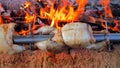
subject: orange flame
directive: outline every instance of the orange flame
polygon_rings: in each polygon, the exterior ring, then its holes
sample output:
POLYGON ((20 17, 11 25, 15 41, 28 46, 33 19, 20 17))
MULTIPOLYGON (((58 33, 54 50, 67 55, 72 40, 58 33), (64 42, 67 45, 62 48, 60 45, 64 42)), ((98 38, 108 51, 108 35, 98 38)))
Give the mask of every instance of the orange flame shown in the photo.
POLYGON ((118 28, 119 25, 118 22, 119 24, 118 20, 114 20, 115 26, 115 27, 111 29, 114 31, 119 31, 120 33, 120 30, 118 28))
MULTIPOLYGON (((119 24, 118 20, 115 19, 114 21, 115 25, 114 27, 108 26, 107 28, 113 30, 111 31, 116 31, 120 32, 120 30, 118 28, 119 25, 118 22, 119 24)), ((103 21, 101 24, 103 28, 106 28, 105 24, 104 23, 103 21)))
POLYGON ((3 24, 3 20, 1 15, 0 18, 0 24, 3 24))
POLYGON ((25 20, 26 23, 30 23, 34 22, 34 21, 36 17, 34 14, 30 15, 31 14, 26 13, 25 20))
POLYGON ((24 36, 28 34, 28 30, 20 30, 22 31, 19 32, 17 33, 24 36))
POLYGON ((29 8, 31 4, 31 2, 25 2, 24 5, 25 3, 24 8, 29 8))
MULTIPOLYGON (((25 23, 32 24, 31 28, 32 28, 33 31, 35 28, 36 15, 32 13, 30 15, 29 7, 30 9, 31 2, 26 2, 25 1, 24 6, 25 11, 24 11, 26 15, 25 16, 25 23)), ((18 33, 22 35, 27 35, 28 33, 29 31, 30 33, 30 29, 26 30, 23 29, 18 33)))
POLYGON ((63 4, 61 5, 63 6, 59 5, 56 10, 54 7, 54 2, 52 6, 53 7, 48 8, 50 7, 46 7, 40 10, 40 18, 45 18, 51 20, 51 24, 50 22, 51 26, 55 26, 55 27, 59 28, 58 23, 61 22, 69 22, 78 21, 78 20, 80 16, 84 11, 84 8, 88 1, 86 0, 76 0, 76 1, 78 5, 77 9, 75 10, 73 6, 69 3, 67 2, 69 1, 63 0, 62 0, 60 4, 63 4))
MULTIPOLYGON (((34 24, 35 26, 35 21, 36 17, 33 13, 33 15, 31 15, 26 12, 25 21, 25 22, 29 24, 29 23, 32 24, 32 27, 31 27, 33 31, 35 29, 34 24)), ((18 33, 21 35, 27 35, 30 30, 22 30, 18 33)))
POLYGON ((109 18, 107 17, 113 18, 112 12, 109 4, 110 4, 110 0, 100 0, 99 5, 100 3, 103 7, 104 6, 105 17, 106 17, 109 18))
MULTIPOLYGON (((100 0, 99 4, 101 4, 104 8, 104 13, 106 18, 114 18, 112 14, 112 13, 109 3, 110 5, 110 0, 100 0)), ((113 30, 113 31, 117 31, 120 32, 119 28, 118 27, 118 23, 120 23, 116 20, 114 20, 115 26, 114 27, 108 26, 107 28, 113 30)), ((102 21, 101 25, 105 28, 106 28, 105 24, 104 25, 102 21)), ((104 20, 104 22, 105 22, 105 21, 104 20)))

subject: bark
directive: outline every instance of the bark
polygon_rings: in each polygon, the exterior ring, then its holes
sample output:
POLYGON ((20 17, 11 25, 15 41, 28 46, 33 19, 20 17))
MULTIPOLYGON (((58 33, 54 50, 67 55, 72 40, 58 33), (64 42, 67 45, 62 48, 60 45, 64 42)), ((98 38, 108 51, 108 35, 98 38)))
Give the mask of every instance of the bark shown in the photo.
POLYGON ((0 68, 120 68, 120 46, 118 45, 114 45, 114 51, 110 52, 106 51, 97 52, 97 51, 82 49, 71 49, 69 53, 67 51, 61 52, 63 53, 55 54, 56 55, 47 52, 43 52, 39 50, 33 51, 33 52, 32 56, 29 55, 29 51, 26 51, 20 54, 13 55, 1 54, 0 57, 0 68))

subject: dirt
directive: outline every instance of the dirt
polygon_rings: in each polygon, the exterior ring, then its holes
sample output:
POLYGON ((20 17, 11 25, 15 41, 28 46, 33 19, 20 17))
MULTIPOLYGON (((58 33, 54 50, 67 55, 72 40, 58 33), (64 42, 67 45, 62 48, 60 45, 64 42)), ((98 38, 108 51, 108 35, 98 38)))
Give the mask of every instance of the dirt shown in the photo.
POLYGON ((71 49, 70 52, 65 51, 61 53, 57 54, 53 54, 48 52, 44 52, 40 50, 37 50, 33 51, 32 56, 30 56, 29 51, 29 50, 26 51, 20 54, 11 55, 3 54, 0 55, 0 68, 120 68, 120 47, 119 45, 115 45, 114 48, 115 49, 111 52, 105 51, 107 50, 99 51, 90 50, 82 49, 71 49))

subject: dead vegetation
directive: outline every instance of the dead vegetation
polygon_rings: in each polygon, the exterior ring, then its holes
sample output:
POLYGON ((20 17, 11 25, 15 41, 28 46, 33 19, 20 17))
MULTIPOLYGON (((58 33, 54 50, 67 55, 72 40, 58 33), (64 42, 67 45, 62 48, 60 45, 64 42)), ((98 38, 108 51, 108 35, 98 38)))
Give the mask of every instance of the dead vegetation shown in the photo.
POLYGON ((33 52, 32 56, 29 55, 29 51, 26 51, 20 54, 13 55, 1 54, 0 57, 0 68, 120 68, 120 46, 116 45, 114 47, 114 51, 110 52, 106 51, 97 52, 97 51, 82 49, 74 49, 70 50, 69 54, 67 51, 64 51, 64 52, 57 54, 52 54, 47 52, 43 52, 39 50, 33 51, 33 52))

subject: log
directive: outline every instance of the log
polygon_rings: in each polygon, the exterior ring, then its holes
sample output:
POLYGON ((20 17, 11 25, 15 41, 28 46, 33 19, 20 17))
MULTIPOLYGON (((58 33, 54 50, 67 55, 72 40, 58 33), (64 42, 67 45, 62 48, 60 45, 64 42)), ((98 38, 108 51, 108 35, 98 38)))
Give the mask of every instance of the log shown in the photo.
POLYGON ((69 54, 67 51, 64 51, 64 52, 57 54, 52 54, 47 52, 43 52, 40 50, 33 51, 33 52, 32 56, 29 55, 29 51, 26 51, 22 53, 14 55, 0 54, 0 68, 120 68, 120 46, 116 45, 114 46, 115 50, 112 52, 103 51, 99 52, 92 50, 78 49, 74 49, 70 50, 69 54))

